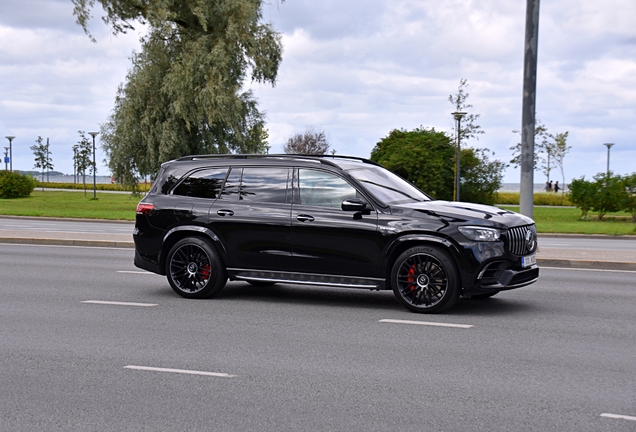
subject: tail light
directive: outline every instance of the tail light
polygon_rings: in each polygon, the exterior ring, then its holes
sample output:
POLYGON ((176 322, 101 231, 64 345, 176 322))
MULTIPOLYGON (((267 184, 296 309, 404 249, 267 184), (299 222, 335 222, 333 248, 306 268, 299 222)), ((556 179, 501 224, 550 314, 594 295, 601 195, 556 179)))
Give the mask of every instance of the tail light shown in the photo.
POLYGON ((139 215, 146 215, 152 211, 153 209, 154 211, 154 205, 152 204, 146 203, 142 203, 140 202, 137 207, 136 210, 136 214, 139 215))

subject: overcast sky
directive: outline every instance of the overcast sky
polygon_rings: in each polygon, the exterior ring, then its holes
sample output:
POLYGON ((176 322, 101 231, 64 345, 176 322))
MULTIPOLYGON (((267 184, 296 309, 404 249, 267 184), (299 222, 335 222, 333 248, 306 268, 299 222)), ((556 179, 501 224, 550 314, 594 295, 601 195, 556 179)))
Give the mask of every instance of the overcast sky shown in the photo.
MULTIPOLYGON (((451 132, 453 107, 447 100, 462 78, 468 79, 472 113, 482 114, 479 122, 486 134, 466 144, 493 150, 496 158, 508 162, 518 137, 510 131, 521 128, 521 110, 525 1, 517 0, 347 0, 288 0, 282 3, 273 0, 264 7, 264 19, 273 23, 283 36, 284 53, 276 87, 247 82, 260 100, 260 108, 267 113, 271 152, 281 152, 285 138, 310 126, 324 130, 337 153, 368 157, 375 144, 393 129, 427 127, 451 132)), ((55 170, 72 173, 72 145, 78 141, 77 130, 97 131, 112 109, 117 86, 124 81, 132 51, 140 48, 138 40, 143 30, 113 37, 99 18, 101 11, 96 9, 90 29, 98 41, 93 44, 74 21, 71 0, 1 0, 0 15, 0 134, 17 136, 13 143, 14 169, 29 170, 33 168, 32 146, 38 136, 50 139, 55 170)), ((569 131, 570 152, 565 158, 565 180, 606 171, 607 143, 612 142, 610 169, 620 174, 636 172, 636 3, 632 0, 556 0, 542 2, 540 11, 537 98, 537 117, 554 133, 569 131)), ((503 182, 519 182, 519 170, 509 167, 503 182)), ((545 175, 535 172, 535 183, 545 182, 545 175)), ((98 164, 98 174, 108 174, 107 167, 98 164)))

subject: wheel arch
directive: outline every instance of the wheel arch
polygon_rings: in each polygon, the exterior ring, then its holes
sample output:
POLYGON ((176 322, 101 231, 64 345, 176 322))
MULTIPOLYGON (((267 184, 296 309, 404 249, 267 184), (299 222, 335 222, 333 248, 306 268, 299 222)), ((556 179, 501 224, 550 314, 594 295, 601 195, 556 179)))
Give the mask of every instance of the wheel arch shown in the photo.
POLYGON ((225 247, 216 234, 208 228, 194 225, 182 225, 171 229, 164 235, 158 261, 162 274, 165 274, 166 261, 166 257, 172 246, 180 240, 187 237, 198 237, 203 239, 212 241, 223 261, 224 264, 227 268, 227 256, 225 247))
POLYGON ((461 280, 462 275, 461 268, 461 256, 456 244, 449 239, 432 235, 420 234, 410 234, 398 238, 391 244, 388 250, 383 270, 386 280, 386 285, 390 290, 391 284, 391 272, 394 264, 397 259, 403 252, 412 247, 419 246, 424 246, 428 245, 441 247, 450 254, 455 263, 458 270, 458 276, 461 280))

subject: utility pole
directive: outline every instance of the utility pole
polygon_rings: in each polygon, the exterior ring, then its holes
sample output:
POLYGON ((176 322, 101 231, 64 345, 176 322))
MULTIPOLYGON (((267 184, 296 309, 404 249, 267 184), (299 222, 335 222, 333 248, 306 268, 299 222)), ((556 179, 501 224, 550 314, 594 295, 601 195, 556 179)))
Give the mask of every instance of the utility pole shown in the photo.
POLYGON ((520 214, 533 218, 534 168, 534 143, 535 127, 536 93, 537 60, 538 48, 539 5, 540 0, 526 0, 526 20, 525 35, 524 58, 523 98, 521 140, 521 152, 520 199, 520 214))

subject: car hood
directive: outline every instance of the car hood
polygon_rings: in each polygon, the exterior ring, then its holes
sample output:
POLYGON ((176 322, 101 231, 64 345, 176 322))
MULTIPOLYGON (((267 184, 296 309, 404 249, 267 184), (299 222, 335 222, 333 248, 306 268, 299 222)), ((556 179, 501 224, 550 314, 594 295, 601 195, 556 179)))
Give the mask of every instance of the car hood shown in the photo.
POLYGON ((453 202, 438 200, 404 204, 393 206, 392 210, 397 213, 413 211, 439 217, 449 222, 470 224, 474 223, 482 226, 505 227, 511 227, 531 224, 535 223, 532 219, 517 213, 492 206, 463 202, 453 202))

